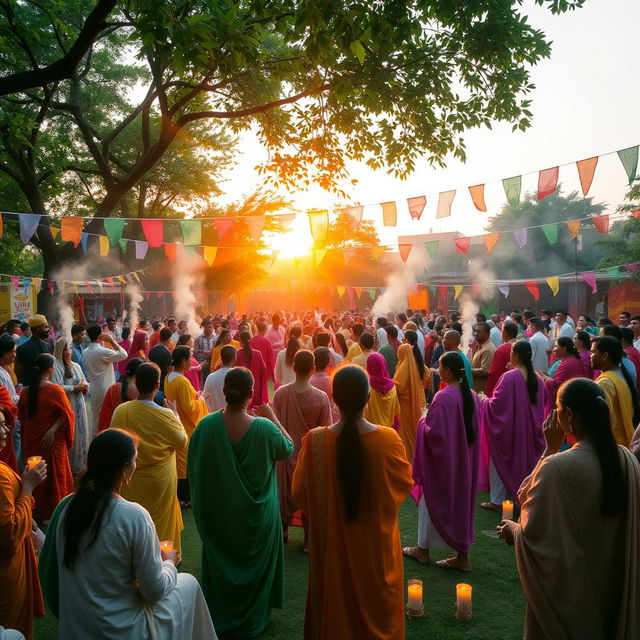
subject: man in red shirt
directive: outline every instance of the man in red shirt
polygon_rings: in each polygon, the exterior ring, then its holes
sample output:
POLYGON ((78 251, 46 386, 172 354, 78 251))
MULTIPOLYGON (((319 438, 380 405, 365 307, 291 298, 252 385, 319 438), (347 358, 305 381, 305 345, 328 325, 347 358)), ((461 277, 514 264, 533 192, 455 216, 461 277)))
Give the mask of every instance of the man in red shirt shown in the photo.
POLYGON ((491 365, 488 372, 485 390, 485 394, 490 398, 499 379, 508 369, 512 344, 516 341, 518 333, 518 325, 511 322, 503 323, 502 334, 503 343, 495 351, 491 365))

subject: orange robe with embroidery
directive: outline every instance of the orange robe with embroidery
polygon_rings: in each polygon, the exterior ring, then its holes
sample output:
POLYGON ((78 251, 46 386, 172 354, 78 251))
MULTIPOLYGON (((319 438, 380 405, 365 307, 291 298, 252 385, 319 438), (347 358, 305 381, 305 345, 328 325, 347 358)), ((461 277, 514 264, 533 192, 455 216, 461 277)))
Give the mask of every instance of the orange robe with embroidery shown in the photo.
POLYGON ((21 493, 21 480, 5 463, 0 463, 0 586, 0 624, 6 628, 17 629, 25 635, 27 640, 31 640, 33 632, 33 617, 44 616, 44 605, 39 581, 36 557, 31 537, 33 497, 21 493))
POLYGON ((38 455, 43 457, 47 464, 47 479, 34 489, 33 496, 35 500, 34 517, 37 521, 48 521, 61 499, 74 492, 73 478, 69 461, 68 452, 72 445, 74 436, 75 416, 66 394, 61 386, 51 383, 41 385, 38 394, 36 415, 28 415, 28 400, 29 388, 24 388, 18 403, 18 415, 22 428, 23 459, 38 455), (59 419, 63 422, 56 432, 52 446, 45 451, 42 447, 42 439, 46 431, 59 419))
POLYGON ((310 521, 309 578, 304 630, 304 640, 405 640, 405 606, 402 550, 398 522, 398 511, 413 484, 411 466, 407 460, 404 447, 396 431, 386 427, 379 427, 376 431, 360 435, 365 454, 366 475, 360 512, 355 520, 347 522, 344 513, 336 465, 337 433, 327 428, 316 428, 304 437, 293 478, 292 491, 295 501, 310 521))

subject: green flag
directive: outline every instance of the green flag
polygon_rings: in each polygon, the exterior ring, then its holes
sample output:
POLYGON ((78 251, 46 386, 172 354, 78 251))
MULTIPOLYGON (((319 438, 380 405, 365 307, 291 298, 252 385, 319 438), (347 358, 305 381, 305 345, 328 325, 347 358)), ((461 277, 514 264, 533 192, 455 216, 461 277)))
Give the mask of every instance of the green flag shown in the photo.
POLYGON ((619 280, 621 277, 621 270, 617 267, 610 267, 606 269, 606 272, 608 276, 615 280, 619 280))
POLYGON ((201 220, 180 220, 180 225, 183 237, 184 245, 187 246, 196 246, 202 244, 201 235, 202 237, 201 220))
POLYGON ((374 288, 369 288, 368 291, 369 295, 372 300, 375 300, 376 296, 376 289, 374 288))
POLYGON ((117 246, 122 236, 124 226, 126 221, 118 218, 108 218, 103 221, 104 228, 109 241, 110 247, 117 246))
POLYGON ((558 229, 556 224, 546 224, 541 227, 544 233, 549 244, 552 245, 556 243, 558 238, 558 229))
POLYGON ((617 151, 619 157, 628 176, 629 185, 631 185, 635 179, 638 163, 638 155, 639 147, 635 146, 617 151))
POLYGON ((118 242, 124 254, 125 252, 126 254, 127 246, 127 240, 125 239, 120 238, 118 242))
POLYGON ((439 241, 431 241, 425 242, 425 247, 429 255, 432 259, 436 259, 437 255, 438 255, 439 241))
POLYGON ((516 206, 520 202, 521 184, 522 180, 521 176, 515 176, 510 178, 504 179, 502 181, 506 196, 508 201, 512 206, 516 206))

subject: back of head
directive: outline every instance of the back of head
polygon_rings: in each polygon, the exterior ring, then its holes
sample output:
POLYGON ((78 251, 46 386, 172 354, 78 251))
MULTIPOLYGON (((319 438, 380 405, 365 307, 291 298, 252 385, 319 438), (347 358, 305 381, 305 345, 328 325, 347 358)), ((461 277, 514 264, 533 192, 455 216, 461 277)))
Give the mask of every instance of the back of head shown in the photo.
POLYGON ((557 345, 566 349, 569 355, 579 359, 579 353, 576 348, 573 339, 566 336, 561 336, 556 339, 557 345))
POLYGON ((357 340, 364 331, 365 327, 362 323, 357 322, 352 325, 352 330, 355 337, 357 340))
POLYGON ((172 336, 172 332, 169 328, 165 327, 160 330, 159 339, 159 341, 163 343, 168 341, 171 337, 172 336))
POLYGON ((87 334, 91 342, 96 342, 99 337, 102 333, 102 330, 100 326, 96 325, 91 325, 87 330, 87 334))
POLYGON ((16 348, 16 344, 10 334, 4 334, 0 336, 0 357, 2 357, 16 348))
POLYGON ((127 371, 129 371, 129 365, 136 360, 138 363, 134 370, 136 387, 139 393, 145 395, 154 391, 159 386, 160 378, 160 368, 154 363, 141 361, 141 359, 133 359, 128 366, 127 371))
POLYGON ((32 369, 27 378, 28 396, 28 414, 32 416, 37 413, 39 392, 40 388, 40 382, 45 372, 54 366, 55 359, 53 355, 46 353, 40 353, 35 359, 32 369))
POLYGON ((536 332, 542 331, 545 325, 541 318, 537 317, 534 317, 530 319, 530 325, 533 329, 535 333, 536 332))
POLYGON ((621 341, 623 343, 623 347, 626 346, 632 346, 634 338, 633 330, 628 327, 620 327, 620 331, 621 341))
POLYGON ((507 337, 507 340, 509 340, 517 338, 519 328, 517 324, 513 322, 505 322, 502 329, 502 334, 507 337))
POLYGON ((614 338, 621 342, 622 334, 621 328, 615 325, 611 324, 607 324, 602 327, 600 331, 601 335, 610 337, 614 338))
POLYGON ((389 339, 395 340, 398 336, 398 331, 395 325, 391 324, 388 324, 385 328, 386 333, 389 339))
POLYGON ((220 354, 221 362, 223 367, 233 366, 235 363, 237 352, 236 348, 232 345, 226 345, 221 349, 220 354))
POLYGON ((265 334, 267 330, 267 325, 265 322, 261 321, 256 324, 258 333, 261 335, 265 334))
POLYGON ((191 357, 191 349, 186 346, 177 346, 172 353, 172 363, 174 367, 178 367, 185 361, 189 361, 191 357))
POLYGON ((328 348, 324 347, 317 347, 314 351, 314 366, 316 371, 322 372, 326 370, 329 365, 330 361, 330 352, 328 348))
POLYGON ((469 384, 467 378, 463 359, 460 353, 456 351, 450 351, 444 353, 440 358, 440 365, 450 371, 454 378, 458 383, 463 402, 463 411, 467 443, 470 445, 475 442, 475 433, 473 421, 475 409, 475 405, 469 384))
POLYGON ((374 338, 369 332, 363 332, 359 338, 359 343, 362 349, 369 350, 373 349, 374 343, 374 338))
POLYGON ((383 328, 387 327, 388 322, 386 317, 381 316, 376 319, 376 323, 378 327, 383 328))
POLYGON ((250 371, 243 367, 235 367, 227 372, 224 379, 223 392, 227 405, 237 408, 241 406, 252 397, 254 380, 250 371))
POLYGON ((187 333, 180 335, 178 339, 178 346, 186 346, 191 339, 191 335, 187 333))
POLYGON ((331 335, 325 331, 320 331, 316 336, 316 342, 319 347, 324 347, 328 348, 331 343, 331 335))
POLYGON ((288 366, 292 367, 295 355, 300 348, 298 336, 293 335, 293 330, 290 336, 286 346, 285 361, 288 366))
POLYGON ((532 363, 532 348, 530 344, 527 340, 519 340, 512 345, 512 352, 516 354, 520 363, 526 370, 527 377, 526 377, 529 400, 531 404, 535 404, 537 398, 538 386, 539 382, 532 363))
POLYGON ((306 377, 312 373, 314 364, 314 354, 308 350, 298 350, 294 356, 293 367, 296 376, 306 377))

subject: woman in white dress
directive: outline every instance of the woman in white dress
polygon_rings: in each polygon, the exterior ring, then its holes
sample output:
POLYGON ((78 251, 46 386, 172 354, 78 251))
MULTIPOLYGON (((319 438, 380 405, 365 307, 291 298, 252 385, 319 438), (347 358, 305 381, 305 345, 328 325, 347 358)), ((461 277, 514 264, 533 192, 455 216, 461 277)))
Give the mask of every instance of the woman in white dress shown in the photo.
POLYGON ((61 386, 66 393, 75 415, 75 430, 73 444, 69 452, 69 460, 72 473, 76 477, 85 469, 88 448, 90 443, 90 437, 89 424, 85 400, 85 396, 89 391, 89 385, 79 364, 71 360, 71 348, 66 338, 62 337, 57 340, 54 349, 54 370, 51 378, 52 382, 61 386))
POLYGON ((59 638, 92 638, 103 640, 218 640, 199 584, 191 574, 177 573, 175 551, 162 551, 151 516, 142 506, 125 500, 119 494, 120 488, 129 482, 136 468, 136 436, 118 429, 110 429, 99 434, 89 446, 86 474, 82 478, 77 492, 60 502, 52 518, 40 559, 40 576, 44 594, 51 611, 59 618, 59 638))

